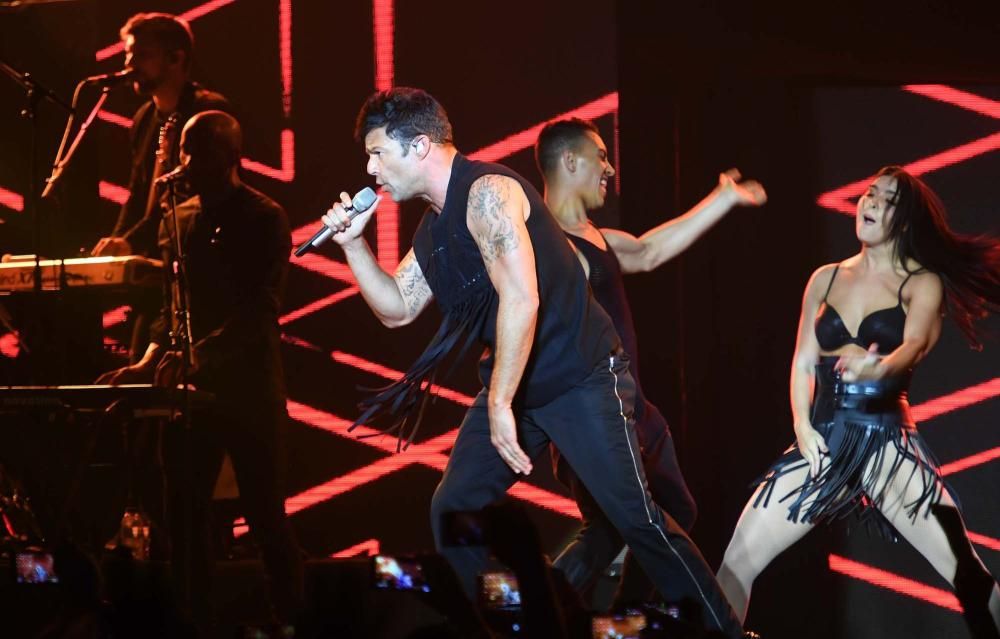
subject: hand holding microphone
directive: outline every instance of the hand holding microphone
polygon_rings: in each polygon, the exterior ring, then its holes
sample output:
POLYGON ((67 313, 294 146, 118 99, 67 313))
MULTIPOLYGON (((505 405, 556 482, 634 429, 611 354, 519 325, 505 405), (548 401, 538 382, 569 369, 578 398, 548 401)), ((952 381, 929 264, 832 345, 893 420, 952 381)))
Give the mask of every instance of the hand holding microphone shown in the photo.
MULTIPOLYGON (((380 200, 373 189, 366 187, 357 193, 350 201, 347 193, 341 193, 341 202, 335 203, 327 213, 322 218, 324 226, 313 235, 309 240, 298 247, 295 252, 295 257, 300 257, 311 249, 319 246, 336 233, 345 232, 351 225, 351 221, 360 215, 372 213, 380 200)), ((353 236, 360 235, 364 225, 357 229, 353 236)))

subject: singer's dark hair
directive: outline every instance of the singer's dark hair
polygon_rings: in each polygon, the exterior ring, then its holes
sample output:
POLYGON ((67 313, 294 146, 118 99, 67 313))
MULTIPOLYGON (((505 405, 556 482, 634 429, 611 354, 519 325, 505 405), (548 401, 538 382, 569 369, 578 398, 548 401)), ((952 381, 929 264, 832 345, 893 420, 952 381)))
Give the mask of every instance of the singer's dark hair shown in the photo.
POLYGON ((896 258, 906 267, 911 259, 940 277, 945 287, 947 310, 972 347, 977 350, 981 348, 975 323, 990 314, 1000 312, 1000 240, 987 235, 972 236, 957 233, 949 227, 945 208, 939 197, 921 180, 898 166, 888 166, 881 169, 874 177, 889 176, 895 178, 897 183, 894 209, 888 231, 890 240, 894 242, 896 258))
POLYGON ((537 165, 544 178, 550 177, 558 166, 559 160, 565 150, 579 151, 581 142, 588 138, 585 134, 589 131, 599 135, 599 130, 592 122, 577 118, 570 118, 549 123, 541 131, 535 145, 535 157, 537 165))
POLYGON ((194 45, 194 36, 187 21, 175 15, 165 13, 150 12, 133 15, 123 26, 118 33, 123 41, 130 35, 139 40, 154 42, 163 47, 165 51, 170 52, 182 51, 184 55, 184 70, 190 70, 194 45))
POLYGON ((433 142, 443 144, 453 144, 452 126, 444 109, 436 99, 426 92, 420 89, 406 87, 395 87, 388 90, 376 92, 367 99, 358 115, 355 130, 355 139, 362 143, 369 132, 385 126, 387 135, 402 145, 404 154, 408 153, 408 144, 419 135, 426 135, 433 142))

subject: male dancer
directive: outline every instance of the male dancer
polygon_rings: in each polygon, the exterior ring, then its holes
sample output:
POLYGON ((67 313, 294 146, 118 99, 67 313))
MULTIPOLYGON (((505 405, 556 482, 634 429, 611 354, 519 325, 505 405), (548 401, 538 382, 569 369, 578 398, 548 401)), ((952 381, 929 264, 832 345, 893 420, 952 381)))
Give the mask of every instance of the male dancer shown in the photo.
MULTIPOLYGON (((734 170, 720 175, 719 186, 687 213, 657 226, 638 238, 620 230, 595 228, 587 213, 604 205, 609 180, 616 174, 603 140, 594 124, 576 118, 549 123, 540 133, 536 146, 536 160, 545 184, 544 201, 568 237, 588 277, 595 298, 611 317, 630 360, 630 371, 636 382, 635 427, 652 499, 690 533, 696 516, 696 506, 680 470, 670 429, 659 410, 645 399, 638 381, 637 338, 624 288, 623 274, 653 270, 683 252, 736 205, 759 206, 767 200, 762 185, 751 181, 737 183, 740 174, 734 170)), ((554 562, 578 590, 586 592, 625 545, 621 536, 556 450, 552 449, 556 475, 570 488, 583 516, 583 525, 575 540, 566 547, 554 562)), ((653 588, 628 552, 615 602, 615 606, 647 598, 653 588)))
POLYGON ((634 385, 610 319, 591 298, 585 278, 559 226, 530 182, 503 166, 472 161, 458 152, 453 143, 451 125, 439 102, 419 89, 396 88, 371 95, 360 112, 356 132, 368 155, 367 170, 396 202, 419 197, 430 205, 414 237, 413 246, 392 275, 381 268, 361 235, 375 207, 351 220, 344 208, 350 201, 346 192, 323 218, 342 247, 366 301, 385 326, 396 327, 411 323, 435 297, 444 317, 441 330, 403 379, 370 400, 359 422, 386 413, 397 419, 418 413, 436 370, 461 339, 479 340, 487 349, 479 368, 484 387, 465 417, 431 508, 432 527, 439 550, 448 558, 471 597, 477 572, 485 567, 487 559, 484 548, 442 546, 442 513, 478 509, 500 498, 519 476, 531 473, 533 460, 553 441, 632 549, 661 594, 669 600, 692 599, 701 606, 706 626, 737 638, 742 631, 705 562, 683 530, 656 507, 647 491, 632 420, 634 385))

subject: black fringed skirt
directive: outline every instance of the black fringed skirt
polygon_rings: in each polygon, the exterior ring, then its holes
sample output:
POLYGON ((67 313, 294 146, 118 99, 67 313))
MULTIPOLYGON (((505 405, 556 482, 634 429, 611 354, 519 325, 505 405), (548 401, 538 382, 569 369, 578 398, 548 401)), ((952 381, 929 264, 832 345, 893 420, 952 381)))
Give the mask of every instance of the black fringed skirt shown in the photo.
MULTIPOLYGON (((805 472, 803 482, 788 493, 779 497, 780 503, 788 503, 788 520, 819 525, 842 517, 855 516, 886 538, 897 540, 898 534, 880 510, 888 495, 887 490, 901 479, 920 487, 919 496, 902 505, 911 519, 929 514, 931 505, 938 503, 945 488, 935 459, 915 428, 907 400, 908 375, 880 380, 851 383, 843 382, 834 367, 838 357, 822 357, 816 367, 816 380, 811 419, 813 427, 824 437, 829 451, 816 478, 805 472)), ((756 483, 763 487, 752 504, 767 507, 780 477, 809 467, 794 444, 770 468, 756 483)))

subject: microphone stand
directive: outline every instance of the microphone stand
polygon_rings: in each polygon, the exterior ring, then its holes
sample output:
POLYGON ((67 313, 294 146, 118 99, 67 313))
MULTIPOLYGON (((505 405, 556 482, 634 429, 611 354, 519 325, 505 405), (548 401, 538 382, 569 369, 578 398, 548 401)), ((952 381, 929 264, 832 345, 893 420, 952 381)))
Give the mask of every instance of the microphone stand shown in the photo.
POLYGON ((0 60, 0 71, 9 76, 25 90, 25 105, 19 114, 31 125, 28 159, 29 172, 27 197, 25 199, 25 209, 33 224, 32 239, 35 261, 33 273, 35 311, 39 313, 40 303, 40 293, 42 288, 41 251, 41 222, 39 208, 37 170, 38 138, 39 127, 36 113, 39 102, 46 99, 69 112, 71 119, 75 108, 67 104, 52 91, 37 81, 27 72, 20 72, 0 60))
POLYGON ((104 103, 110 90, 110 85, 103 86, 101 94, 78 131, 74 140, 66 152, 66 146, 69 136, 75 122, 76 109, 82 88, 88 84, 87 80, 83 80, 76 85, 70 110, 70 116, 66 124, 61 142, 53 164, 52 172, 46 180, 46 186, 41 196, 43 200, 50 196, 83 139, 101 107, 104 103))
POLYGON ((38 104, 44 98, 68 111, 72 122, 74 106, 67 104, 52 91, 38 82, 27 72, 21 72, 0 61, 0 70, 20 84, 25 91, 25 105, 19 114, 31 124, 28 159, 29 170, 28 193, 25 203, 26 211, 33 222, 33 247, 35 256, 34 277, 34 288, 36 293, 41 290, 42 280, 40 261, 41 226, 38 204, 37 150, 38 146, 38 121, 36 114, 38 104))
MULTIPOLYGON (((192 450, 192 405, 190 377, 193 364, 193 351, 190 308, 189 303, 189 286, 186 267, 186 257, 177 208, 177 196, 174 180, 168 183, 168 200, 173 220, 173 229, 171 241, 174 258, 171 265, 174 285, 173 292, 175 303, 173 329, 171 333, 171 344, 175 351, 179 345, 182 355, 181 371, 182 393, 181 400, 174 405, 183 404, 183 417, 181 449, 185 458, 186 465, 190 466, 192 450)), ((182 585, 181 601, 184 610, 191 612, 192 599, 193 489, 190 472, 184 472, 182 481, 183 501, 183 543, 182 554, 184 565, 184 579, 182 585)), ((176 393, 172 392, 171 397, 176 401, 176 393)), ((176 414, 176 409, 171 413, 176 414)))

